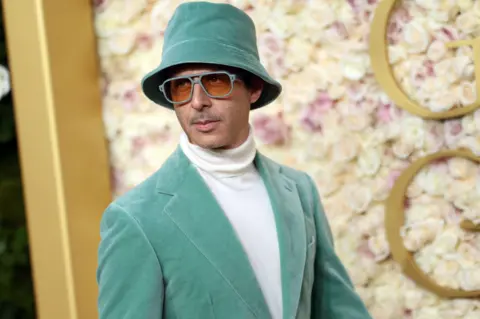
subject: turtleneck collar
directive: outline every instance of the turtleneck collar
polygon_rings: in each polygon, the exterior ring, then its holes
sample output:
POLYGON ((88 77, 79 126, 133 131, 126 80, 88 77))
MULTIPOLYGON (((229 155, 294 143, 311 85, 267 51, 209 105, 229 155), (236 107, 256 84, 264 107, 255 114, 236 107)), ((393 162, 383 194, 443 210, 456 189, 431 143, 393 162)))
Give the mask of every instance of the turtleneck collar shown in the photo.
POLYGON ((183 132, 180 137, 180 146, 185 155, 198 169, 220 177, 231 177, 241 175, 251 170, 256 153, 256 146, 251 127, 250 126, 249 135, 245 142, 236 148, 224 150, 215 150, 205 149, 197 145, 190 143, 186 134, 183 132))

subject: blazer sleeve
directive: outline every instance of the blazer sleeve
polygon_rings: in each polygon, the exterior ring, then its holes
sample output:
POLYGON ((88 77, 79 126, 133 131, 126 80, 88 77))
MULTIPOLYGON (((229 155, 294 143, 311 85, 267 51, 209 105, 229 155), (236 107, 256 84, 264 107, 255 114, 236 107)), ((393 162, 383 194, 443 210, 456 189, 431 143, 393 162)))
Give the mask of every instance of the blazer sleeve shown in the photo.
POLYGON ((329 224, 322 207, 317 188, 311 177, 307 175, 308 177, 312 195, 312 205, 316 228, 317 238, 316 244, 315 273, 312 296, 312 314, 311 318, 316 319, 326 318, 337 319, 372 319, 364 303, 356 292, 353 284, 344 266, 339 258, 336 254, 334 248, 333 238, 329 224))
POLYGON ((99 319, 161 319, 164 294, 162 272, 157 256, 137 221, 121 207, 113 203, 105 210, 100 227, 101 238, 98 251, 98 258, 97 279, 99 290, 98 303, 99 319))

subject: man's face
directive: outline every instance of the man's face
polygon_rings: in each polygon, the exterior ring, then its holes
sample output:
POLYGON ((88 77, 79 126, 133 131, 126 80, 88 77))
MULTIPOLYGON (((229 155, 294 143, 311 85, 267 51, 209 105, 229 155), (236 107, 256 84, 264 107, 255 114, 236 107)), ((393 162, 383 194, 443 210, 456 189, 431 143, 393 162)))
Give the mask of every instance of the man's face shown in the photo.
MULTIPOLYGON (((233 88, 231 92, 228 96, 220 98, 215 98, 209 97, 197 82, 194 86, 191 100, 182 104, 175 104, 174 108, 180 124, 189 139, 190 143, 195 144, 203 148, 212 149, 225 149, 234 148, 242 144, 248 136, 249 132, 249 119, 250 105, 259 99, 263 85, 258 80, 248 87, 242 80, 235 80, 233 83, 233 88)), ((171 77, 175 77, 189 75, 198 75, 206 72, 225 71, 235 75, 235 71, 202 65, 193 65, 178 68, 172 72, 171 77)), ((211 79, 213 86, 216 79, 211 79)))

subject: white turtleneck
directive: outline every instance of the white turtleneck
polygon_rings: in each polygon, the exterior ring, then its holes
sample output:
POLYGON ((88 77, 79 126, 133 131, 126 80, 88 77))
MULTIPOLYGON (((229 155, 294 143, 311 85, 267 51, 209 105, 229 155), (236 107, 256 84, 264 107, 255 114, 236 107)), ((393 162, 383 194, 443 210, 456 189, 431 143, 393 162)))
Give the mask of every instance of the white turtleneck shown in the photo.
POLYGON ((208 186, 233 227, 239 240, 243 246, 254 271, 271 313, 273 319, 282 319, 282 295, 280 257, 275 220, 268 193, 261 177, 257 171, 253 162, 256 152, 256 146, 251 130, 247 140, 240 146, 234 149, 216 151, 204 149, 190 143, 185 133, 181 134, 180 145, 183 152, 196 168, 208 186))

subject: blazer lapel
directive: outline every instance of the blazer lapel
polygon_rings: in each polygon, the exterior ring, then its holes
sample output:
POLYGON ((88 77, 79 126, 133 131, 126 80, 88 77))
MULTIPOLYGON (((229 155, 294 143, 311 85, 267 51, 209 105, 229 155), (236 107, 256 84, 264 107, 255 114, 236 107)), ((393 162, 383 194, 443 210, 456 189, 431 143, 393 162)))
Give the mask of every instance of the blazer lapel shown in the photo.
POLYGON ((174 195, 165 208, 166 213, 185 235, 210 262, 232 287, 246 304, 257 318, 268 318, 270 315, 263 295, 247 257, 229 221, 194 166, 193 166, 192 166, 179 147, 163 167, 174 173, 171 179, 165 179, 157 183, 158 192, 174 195))
POLYGON ((300 298, 306 259, 306 246, 307 248, 305 225, 302 208, 295 182, 280 172, 280 166, 274 163, 257 152, 255 162, 267 188, 275 215, 280 251, 280 257, 281 263, 284 318, 295 318, 300 298))

